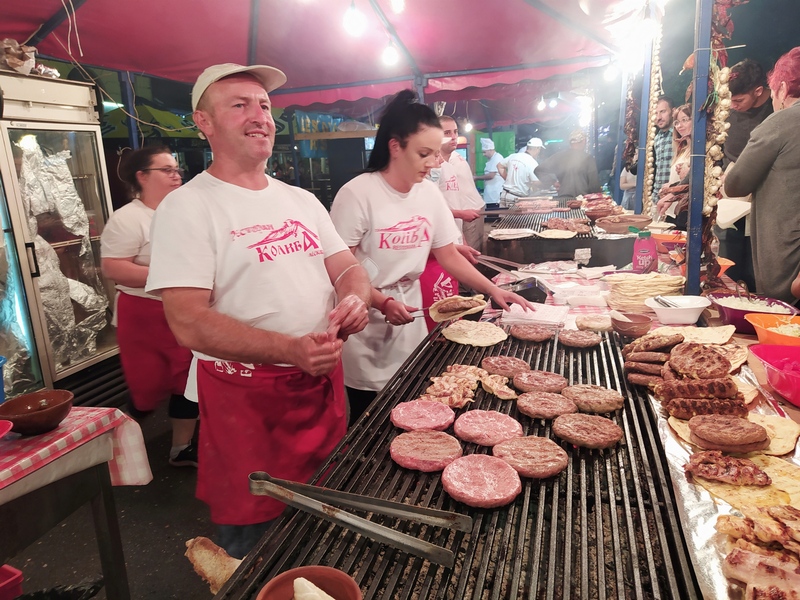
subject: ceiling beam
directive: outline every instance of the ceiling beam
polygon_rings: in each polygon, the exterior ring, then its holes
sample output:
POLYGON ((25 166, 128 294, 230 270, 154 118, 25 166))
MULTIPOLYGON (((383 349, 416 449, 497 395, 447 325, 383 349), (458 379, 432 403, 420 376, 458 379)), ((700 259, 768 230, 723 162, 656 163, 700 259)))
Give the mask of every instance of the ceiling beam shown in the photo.
POLYGON ((589 29, 575 22, 571 19, 545 3, 544 0, 524 0, 527 4, 545 14, 574 31, 595 42, 615 54, 619 52, 618 48, 589 29))
POLYGON ((68 7, 72 7, 72 15, 88 0, 74 0, 63 8, 59 10, 42 24, 37 29, 24 43, 26 45, 36 46, 62 24, 68 17, 68 7))

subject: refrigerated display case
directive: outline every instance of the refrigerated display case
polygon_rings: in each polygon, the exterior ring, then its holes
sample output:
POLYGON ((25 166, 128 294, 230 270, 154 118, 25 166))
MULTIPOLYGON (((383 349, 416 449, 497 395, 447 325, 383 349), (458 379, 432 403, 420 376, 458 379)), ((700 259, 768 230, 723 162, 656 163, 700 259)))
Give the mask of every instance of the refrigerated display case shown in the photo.
MULTIPOLYGON (((116 354, 118 348, 111 320, 114 285, 102 277, 100 266, 100 236, 111 209, 110 198, 94 90, 90 84, 1 73, 0 77, 3 99, 0 120, 0 166, 10 227, 3 223, 8 261, 16 266, 19 281, 15 314, 17 329, 29 334, 18 336, 31 342, 28 355, 31 385, 53 385, 59 380, 116 354)), ((13 395, 21 392, 20 368, 6 364, 6 388, 13 395)))

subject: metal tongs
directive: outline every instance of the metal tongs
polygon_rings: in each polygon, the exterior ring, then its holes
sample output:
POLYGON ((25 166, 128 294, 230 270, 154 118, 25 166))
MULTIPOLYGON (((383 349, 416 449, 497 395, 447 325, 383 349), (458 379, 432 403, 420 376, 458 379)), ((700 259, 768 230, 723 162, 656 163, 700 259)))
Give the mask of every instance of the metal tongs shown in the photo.
POLYGON ((452 551, 351 514, 333 506, 345 507, 465 532, 471 532, 473 525, 472 518, 462 514, 416 506, 275 478, 264 472, 254 472, 249 475, 251 493, 255 495, 266 495, 375 540, 392 546, 446 567, 454 567, 455 558, 452 551))
POLYGON ((654 301, 660 305, 664 307, 675 308, 679 308, 679 305, 667 299, 660 295, 654 296, 654 301))
POLYGON ((512 276, 515 280, 519 279, 518 275, 507 269, 498 265, 506 265, 520 271, 533 266, 529 264, 524 264, 504 259, 482 255, 481 255, 475 258, 478 263, 504 274, 512 276))
POLYGON ((747 285, 745 281, 740 280, 735 282, 735 290, 737 299, 742 299, 740 289, 743 290, 744 297, 748 302, 753 303, 753 298, 752 298, 747 285))

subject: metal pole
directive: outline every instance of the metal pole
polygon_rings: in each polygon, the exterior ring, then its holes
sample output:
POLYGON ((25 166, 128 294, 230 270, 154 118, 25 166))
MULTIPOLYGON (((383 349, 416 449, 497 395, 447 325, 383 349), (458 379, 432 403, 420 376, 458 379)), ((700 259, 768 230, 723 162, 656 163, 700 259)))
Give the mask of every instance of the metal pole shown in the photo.
POLYGON ((652 190, 644 190, 645 176, 647 157, 647 144, 650 96, 651 92, 652 44, 650 41, 646 54, 643 74, 639 134, 638 163, 636 193, 634 201, 634 214, 641 214, 643 206, 643 193, 652 194, 652 190))
POLYGON ((623 192, 620 188, 620 179, 622 168, 622 161, 624 150, 627 140, 625 132, 626 111, 627 105, 628 78, 625 73, 621 73, 621 84, 622 92, 619 116, 619 123, 613 173, 614 183, 614 201, 618 204, 622 203, 623 192))
POLYGON ((260 0, 251 0, 250 7, 250 13, 248 37, 248 50, 247 55, 248 65, 256 64, 256 59, 258 35, 258 29, 260 9, 260 0))
POLYGON ((692 295, 700 294, 700 262, 702 247, 705 161, 706 151, 706 112, 702 108, 707 96, 711 55, 710 49, 712 16, 714 0, 698 0, 696 8, 695 50, 694 63, 692 109, 693 113, 693 127, 689 185, 690 189, 690 196, 687 232, 687 276, 686 293, 692 295))
POLYGON ((118 75, 121 91, 124 110, 129 113, 126 117, 126 122, 128 130, 128 144, 134 150, 140 149, 140 141, 139 143, 140 133, 137 121, 131 115, 135 114, 134 97, 134 92, 131 80, 131 73, 127 71, 119 71, 118 75))
POLYGON ((292 155, 292 160, 294 167, 295 178, 294 184, 299 187, 300 186, 298 153, 296 148, 295 135, 295 114, 293 110, 287 117, 287 121, 289 130, 289 138, 292 155))

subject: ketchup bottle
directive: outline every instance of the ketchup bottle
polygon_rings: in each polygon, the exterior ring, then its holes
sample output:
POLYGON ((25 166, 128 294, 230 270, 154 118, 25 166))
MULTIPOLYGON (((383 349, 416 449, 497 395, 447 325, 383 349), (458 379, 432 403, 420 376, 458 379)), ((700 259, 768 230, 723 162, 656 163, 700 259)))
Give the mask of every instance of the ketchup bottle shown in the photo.
POLYGON ((658 255, 655 241, 651 236, 651 231, 640 231, 632 227, 629 229, 637 233, 637 238, 634 243, 633 249, 632 266, 634 272, 639 273, 647 273, 657 271, 658 261, 658 255))

